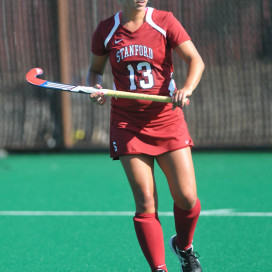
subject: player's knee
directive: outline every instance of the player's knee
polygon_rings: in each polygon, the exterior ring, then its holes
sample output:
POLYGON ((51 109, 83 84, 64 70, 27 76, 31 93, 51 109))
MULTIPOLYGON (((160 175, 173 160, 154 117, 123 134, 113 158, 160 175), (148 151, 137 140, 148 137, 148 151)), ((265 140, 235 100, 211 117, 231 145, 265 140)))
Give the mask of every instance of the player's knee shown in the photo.
POLYGON ((191 191, 186 191, 188 192, 185 192, 181 195, 175 198, 174 200, 177 205, 181 208, 185 210, 189 210, 193 208, 195 205, 197 201, 197 195, 196 193, 191 191))
POLYGON ((155 199, 153 195, 145 194, 147 195, 142 196, 136 203, 136 209, 138 213, 153 213, 157 211, 157 205, 155 199))

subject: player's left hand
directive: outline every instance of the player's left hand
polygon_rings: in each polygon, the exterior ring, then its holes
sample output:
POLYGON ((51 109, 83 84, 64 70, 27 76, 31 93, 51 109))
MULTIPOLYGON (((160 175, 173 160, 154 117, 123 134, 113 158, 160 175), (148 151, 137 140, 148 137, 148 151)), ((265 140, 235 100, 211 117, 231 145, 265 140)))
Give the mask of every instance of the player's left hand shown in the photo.
POLYGON ((189 105, 187 104, 188 98, 188 97, 192 95, 192 89, 187 88, 183 88, 178 90, 173 93, 172 98, 173 110, 177 107, 184 108, 182 107, 189 105))

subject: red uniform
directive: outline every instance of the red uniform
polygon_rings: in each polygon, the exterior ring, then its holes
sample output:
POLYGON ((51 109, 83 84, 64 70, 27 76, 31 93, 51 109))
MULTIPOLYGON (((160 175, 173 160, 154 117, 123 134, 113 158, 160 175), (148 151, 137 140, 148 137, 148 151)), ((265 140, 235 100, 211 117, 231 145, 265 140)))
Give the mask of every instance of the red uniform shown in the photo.
MULTIPOLYGON (((146 22, 137 30, 132 32, 124 28, 120 23, 122 14, 119 12, 113 16, 104 21, 100 22, 93 36, 92 43, 92 52, 96 55, 103 55, 108 54, 111 65, 114 78, 114 83, 117 90, 128 91, 156 95, 170 96, 172 92, 176 89, 175 84, 172 78, 173 69, 172 56, 172 49, 183 42, 191 39, 177 19, 169 12, 156 10, 152 8, 146 8, 146 22)), ((189 134, 182 110, 177 107, 173 112, 171 103, 168 104, 164 103, 130 99, 120 99, 112 98, 111 103, 111 120, 110 137, 111 157, 116 158, 120 155, 125 154, 141 154, 158 155, 168 151, 175 150, 188 146, 193 145, 191 138, 189 134)))

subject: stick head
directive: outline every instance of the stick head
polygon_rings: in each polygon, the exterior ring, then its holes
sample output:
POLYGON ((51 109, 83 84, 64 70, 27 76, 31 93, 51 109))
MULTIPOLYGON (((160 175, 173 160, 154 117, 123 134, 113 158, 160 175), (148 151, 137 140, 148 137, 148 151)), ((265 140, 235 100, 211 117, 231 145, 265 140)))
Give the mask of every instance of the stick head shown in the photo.
POLYGON ((34 68, 30 70, 26 75, 26 80, 30 83, 34 85, 40 86, 41 85, 47 81, 45 80, 43 80, 36 77, 43 74, 43 70, 40 68, 34 68))

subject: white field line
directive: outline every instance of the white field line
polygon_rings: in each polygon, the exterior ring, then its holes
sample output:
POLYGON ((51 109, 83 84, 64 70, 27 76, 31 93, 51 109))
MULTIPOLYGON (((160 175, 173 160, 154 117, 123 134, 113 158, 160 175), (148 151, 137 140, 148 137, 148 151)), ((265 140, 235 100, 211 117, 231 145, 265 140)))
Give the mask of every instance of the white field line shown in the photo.
MULTIPOLYGON (((0 216, 133 216, 136 214, 131 211, 0 211, 0 216)), ((220 209, 216 210, 207 210, 201 211, 201 216, 212 216, 223 217, 221 216, 230 217, 272 217, 272 212, 236 212, 231 209, 220 209)), ((173 212, 159 212, 159 216, 170 217, 168 216, 173 216, 173 212)))

